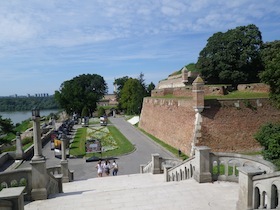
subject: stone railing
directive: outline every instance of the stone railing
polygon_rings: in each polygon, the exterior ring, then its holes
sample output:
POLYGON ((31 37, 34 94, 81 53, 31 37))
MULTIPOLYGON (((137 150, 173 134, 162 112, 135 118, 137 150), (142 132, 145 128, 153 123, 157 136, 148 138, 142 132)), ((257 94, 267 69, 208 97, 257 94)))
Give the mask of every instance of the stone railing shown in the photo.
POLYGON ((271 163, 260 158, 245 155, 229 153, 217 153, 211 152, 210 148, 202 146, 195 148, 195 156, 175 165, 169 164, 167 159, 162 158, 157 154, 152 155, 152 161, 145 165, 141 165, 141 172, 146 173, 160 173, 164 172, 166 182, 167 181, 179 181, 192 178, 200 183, 218 181, 227 181, 238 182, 239 186, 239 196, 236 208, 237 210, 276 209, 280 209, 280 171, 276 172, 276 167, 271 163))
POLYGON ((21 186, 25 186, 25 193, 24 191, 25 196, 25 200, 31 200, 32 181, 32 170, 30 169, 20 169, 11 171, 7 172, 4 172, 0 173, 0 180, 1 188, 7 188, 21 186))
POLYGON ((279 171, 267 174, 262 170, 250 167, 239 167, 240 174, 239 179, 239 196, 237 204, 237 210, 250 209, 250 210, 265 209, 280 209, 280 198, 279 194, 280 190, 280 173, 279 171))
POLYGON ((140 173, 146 173, 159 174, 164 172, 164 168, 167 167, 171 168, 172 167, 179 164, 180 162, 182 162, 177 159, 163 158, 158 155, 160 154, 152 154, 152 161, 149 162, 145 165, 140 165, 140 173))
POLYGON ((193 178, 194 173, 195 169, 194 162, 194 157, 192 157, 173 167, 172 168, 169 164, 165 165, 165 172, 164 170, 165 176, 165 181, 179 181, 191 178, 193 178))
POLYGON ((275 171, 276 171, 276 167, 271 163, 260 158, 252 157, 252 156, 230 153, 219 153, 215 152, 217 153, 210 153, 210 167, 212 176, 212 180, 215 181, 219 180, 222 181, 229 181, 238 182, 238 178, 239 174, 238 169, 240 167, 244 167, 248 166, 254 168, 259 169, 265 172, 266 173, 271 173, 275 171))

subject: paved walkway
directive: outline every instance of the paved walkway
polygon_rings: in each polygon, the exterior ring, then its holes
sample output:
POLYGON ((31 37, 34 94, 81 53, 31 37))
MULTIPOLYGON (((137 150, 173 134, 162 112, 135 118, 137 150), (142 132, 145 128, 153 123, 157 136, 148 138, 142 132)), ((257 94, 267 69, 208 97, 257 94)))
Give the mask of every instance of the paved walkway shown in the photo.
POLYGON ((164 182, 162 174, 158 175, 146 174, 134 174, 130 175, 114 176, 82 180, 63 184, 64 193, 52 196, 49 200, 35 201, 25 205, 25 210, 48 210, 52 209, 61 210, 83 210, 87 209, 100 210, 149 210, 208 210, 234 210, 237 200, 238 184, 227 182, 220 182, 199 184, 192 179, 179 182, 164 182))
MULTIPOLYGON (((116 160, 119 166, 119 175, 135 174, 140 172, 140 165, 148 163, 152 159, 151 154, 157 153, 161 156, 167 158, 177 158, 165 149, 160 146, 154 142, 148 137, 129 123, 123 118, 119 117, 120 118, 110 118, 110 120, 122 133, 135 147, 136 149, 135 151, 129 154, 117 157, 116 156, 116 160)), ((74 171, 74 179, 77 180, 89 179, 92 178, 97 177, 97 171, 95 167, 98 162, 86 162, 86 158, 77 158, 73 159, 68 159, 69 169, 74 171)), ((60 164, 61 160, 57 158, 55 158, 54 153, 50 146, 50 142, 45 145, 43 149, 43 155, 47 158, 46 165, 48 167, 54 166, 60 164)), ((25 161, 19 168, 31 168, 29 161, 25 161)), ((76 131, 81 125, 75 125, 72 134, 73 137, 76 131)))

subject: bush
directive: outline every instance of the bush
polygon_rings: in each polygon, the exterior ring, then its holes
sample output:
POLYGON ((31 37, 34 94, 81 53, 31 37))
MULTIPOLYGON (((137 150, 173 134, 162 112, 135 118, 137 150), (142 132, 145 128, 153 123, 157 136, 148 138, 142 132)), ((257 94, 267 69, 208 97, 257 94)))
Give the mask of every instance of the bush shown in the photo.
POLYGON ((280 123, 272 124, 273 123, 270 123, 263 125, 255 135, 255 139, 264 147, 263 151, 263 155, 265 159, 269 160, 273 160, 280 159, 280 123))

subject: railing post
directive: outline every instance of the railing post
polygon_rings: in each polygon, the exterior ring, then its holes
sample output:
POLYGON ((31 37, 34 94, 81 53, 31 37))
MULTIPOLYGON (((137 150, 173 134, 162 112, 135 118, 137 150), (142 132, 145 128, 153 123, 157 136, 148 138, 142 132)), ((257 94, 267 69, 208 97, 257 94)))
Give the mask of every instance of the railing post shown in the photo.
POLYGON ((152 168, 153 166, 152 170, 152 174, 160 174, 161 170, 160 162, 160 158, 159 154, 152 154, 152 168))
POLYGON ((141 164, 140 167, 140 172, 141 174, 144 173, 144 169, 145 165, 143 164, 141 164))
POLYGON ((163 181, 168 182, 171 181, 169 179, 168 170, 172 167, 168 165, 164 165, 163 169, 164 167, 164 178, 165 180, 163 181))
POLYGON ((253 182, 252 178, 253 176, 262 174, 263 172, 262 170, 250 167, 240 167, 238 168, 239 172, 239 193, 236 210, 252 210, 253 208, 253 182))
POLYGON ((62 134, 61 143, 61 170, 63 175, 62 180, 63 183, 69 182, 70 181, 69 174, 68 161, 66 157, 66 143, 67 139, 65 134, 62 134))
POLYGON ((212 176, 210 170, 210 148, 206 146, 198 146, 200 147, 196 147, 195 154, 195 165, 194 178, 197 182, 201 183, 212 182, 212 176))

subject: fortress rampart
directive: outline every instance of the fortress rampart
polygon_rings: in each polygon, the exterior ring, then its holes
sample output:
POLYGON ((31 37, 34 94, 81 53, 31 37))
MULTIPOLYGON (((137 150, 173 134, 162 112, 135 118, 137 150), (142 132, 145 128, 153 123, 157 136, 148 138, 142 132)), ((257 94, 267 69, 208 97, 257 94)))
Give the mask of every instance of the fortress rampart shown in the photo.
MULTIPOLYGON (((172 146, 179 149, 186 154, 191 154, 192 146, 209 146, 214 152, 234 152, 257 151, 261 150, 261 146, 253 137, 261 125, 270 122, 280 122, 280 111, 271 105, 269 99, 263 98, 258 99, 204 100, 204 106, 203 110, 200 114, 199 123, 197 123, 196 113, 194 108, 195 102, 193 97, 191 97, 191 92, 188 88, 189 96, 184 99, 173 98, 171 99, 157 98, 153 97, 144 99, 139 125, 142 129, 172 146)), ((259 91, 265 91, 265 86, 258 86, 259 91)))

